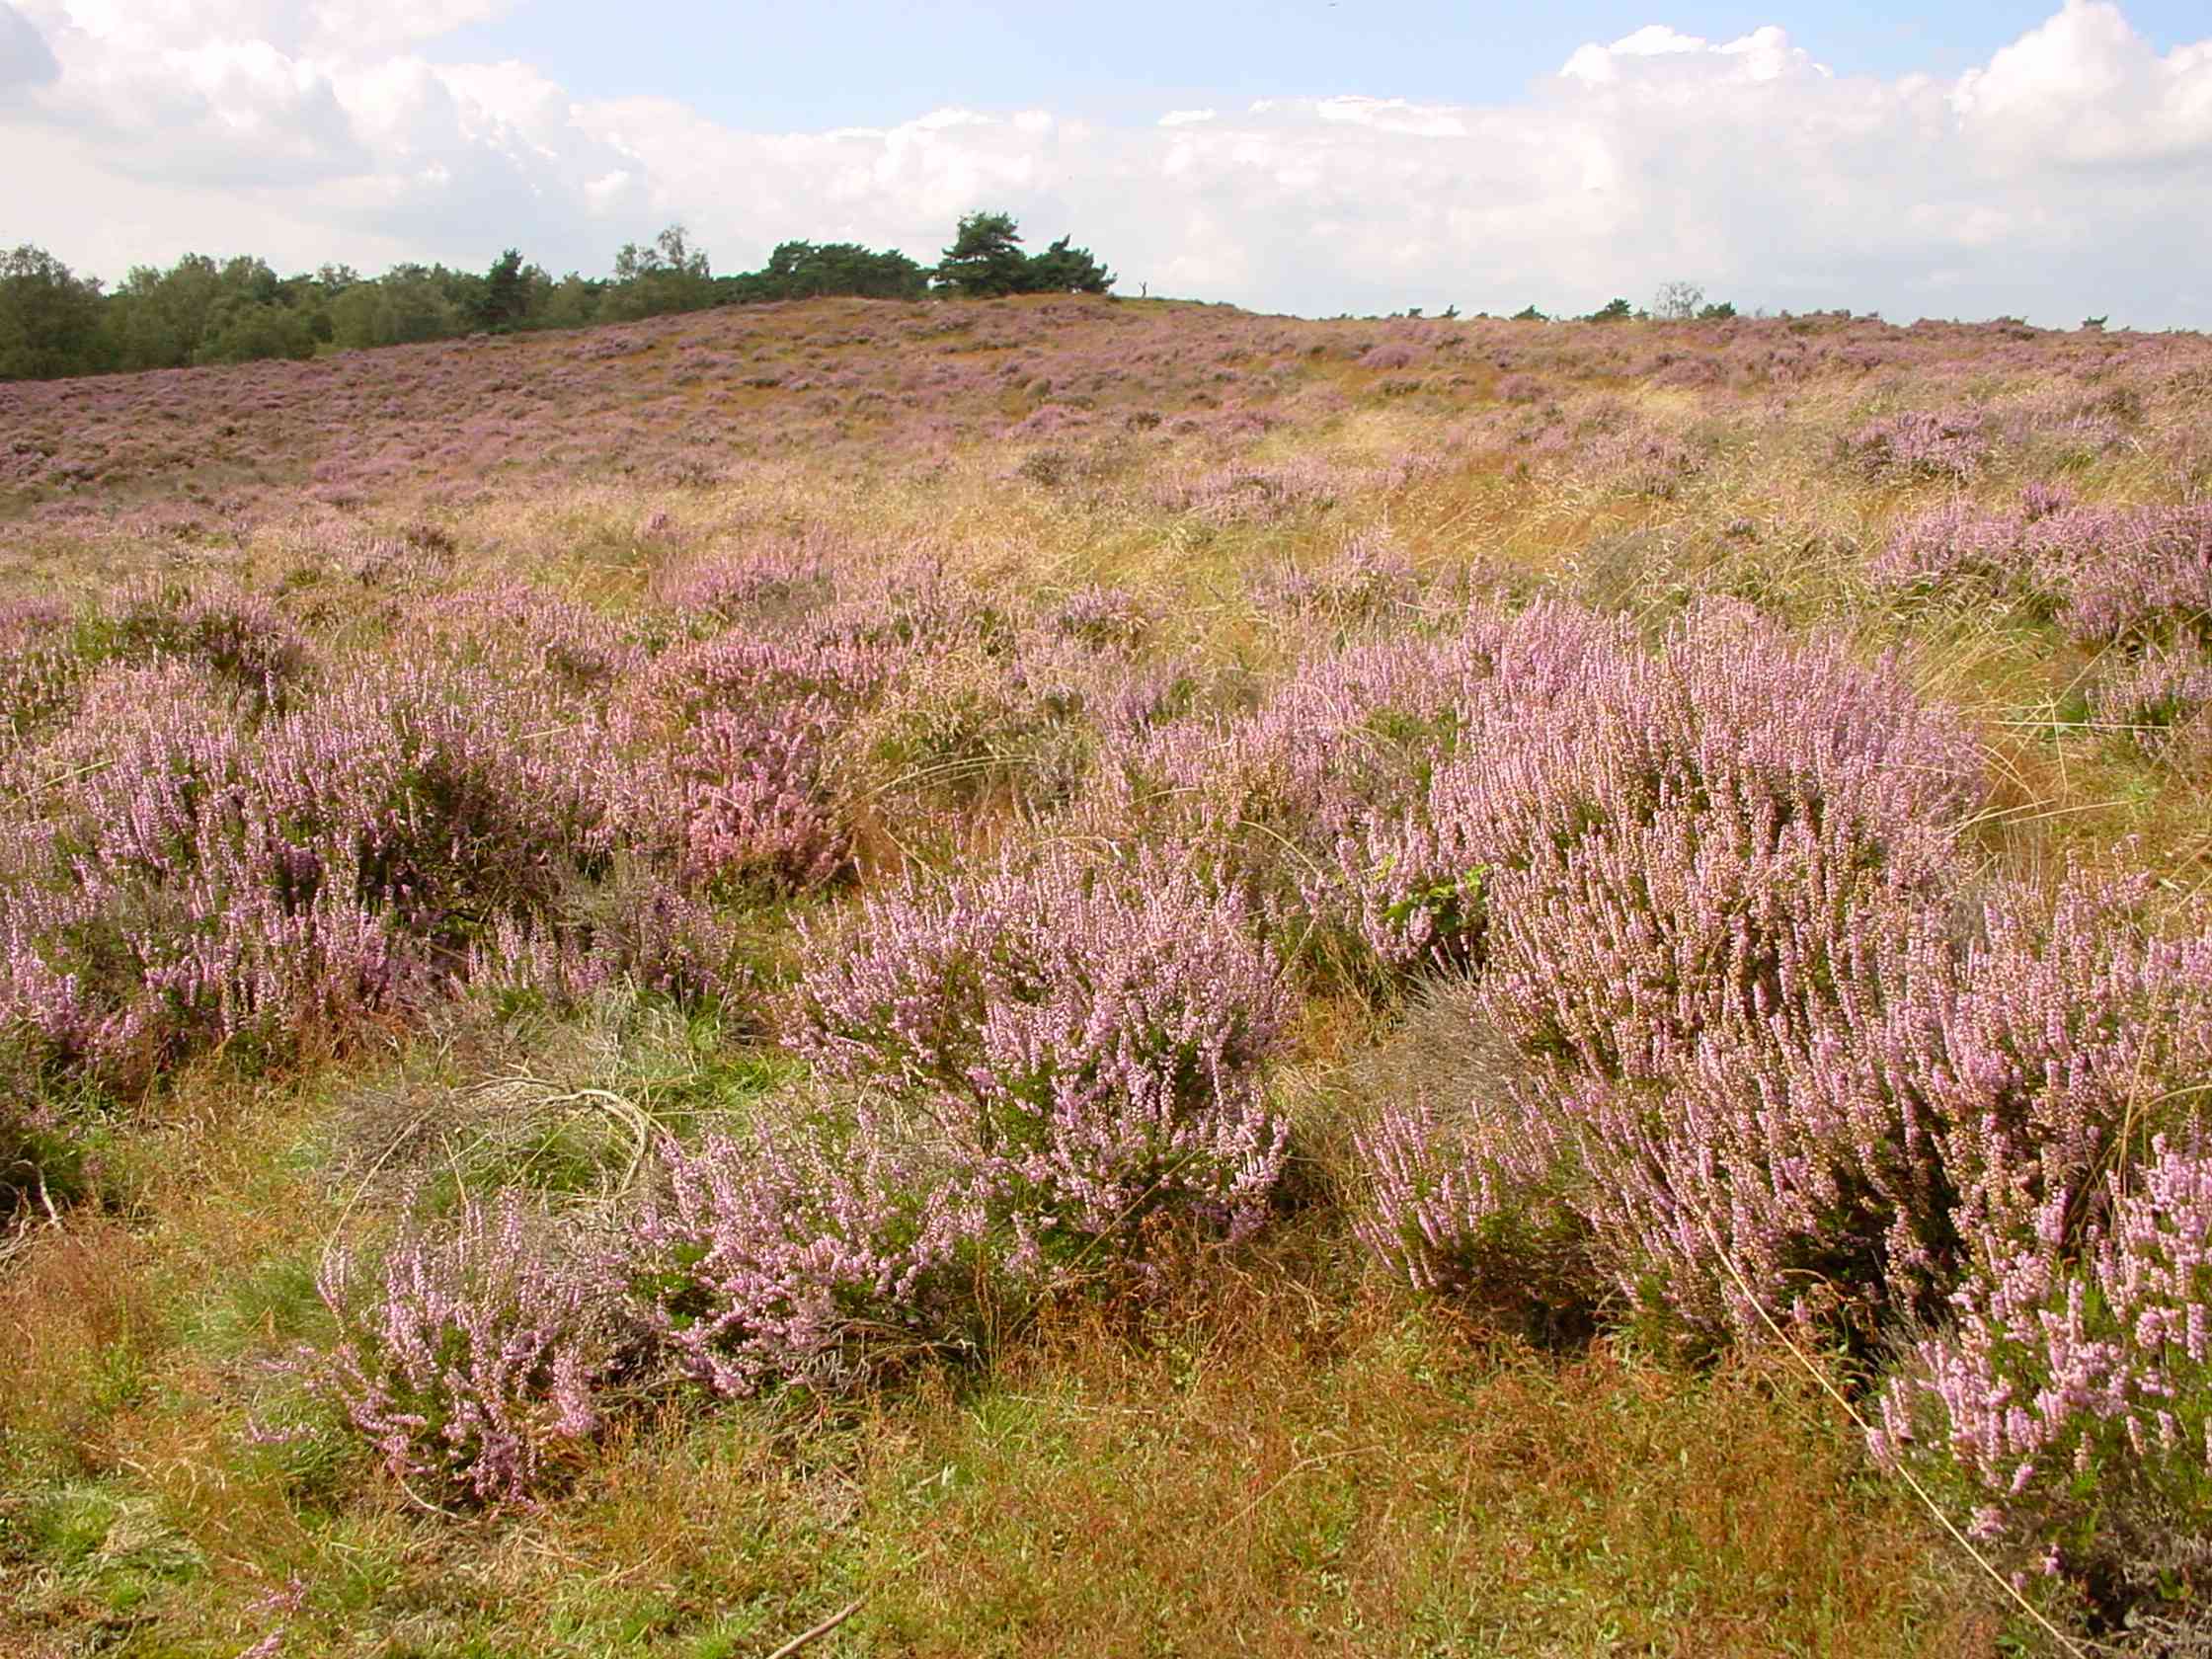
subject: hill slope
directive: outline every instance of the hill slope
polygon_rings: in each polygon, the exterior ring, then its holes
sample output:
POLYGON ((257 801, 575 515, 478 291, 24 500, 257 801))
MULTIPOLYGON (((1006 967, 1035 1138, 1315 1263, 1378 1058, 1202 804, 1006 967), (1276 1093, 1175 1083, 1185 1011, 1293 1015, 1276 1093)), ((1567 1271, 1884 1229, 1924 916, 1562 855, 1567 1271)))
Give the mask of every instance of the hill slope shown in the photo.
POLYGON ((0 389, 0 1203, 6 1206, 0 1626, 31 1652, 758 1653, 848 1608, 809 1652, 1991 1652, 2079 1632, 2179 1645, 2202 1599, 2206 1173, 2195 1132, 2211 1061, 2212 350, 2203 340, 1810 318, 1673 325, 1290 320, 1151 301, 767 305, 593 331, 0 389))

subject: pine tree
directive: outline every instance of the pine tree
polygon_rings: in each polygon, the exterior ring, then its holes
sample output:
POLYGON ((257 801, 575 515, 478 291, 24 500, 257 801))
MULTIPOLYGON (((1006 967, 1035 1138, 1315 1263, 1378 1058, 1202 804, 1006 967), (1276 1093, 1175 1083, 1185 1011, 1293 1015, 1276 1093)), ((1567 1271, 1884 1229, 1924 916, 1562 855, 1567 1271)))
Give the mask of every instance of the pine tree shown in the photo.
POLYGON ((1027 290, 1026 281, 1030 262, 1021 251, 1019 230, 1013 217, 1006 212, 976 211, 961 218, 953 245, 944 250, 936 276, 939 284, 971 297, 993 297, 1027 290))

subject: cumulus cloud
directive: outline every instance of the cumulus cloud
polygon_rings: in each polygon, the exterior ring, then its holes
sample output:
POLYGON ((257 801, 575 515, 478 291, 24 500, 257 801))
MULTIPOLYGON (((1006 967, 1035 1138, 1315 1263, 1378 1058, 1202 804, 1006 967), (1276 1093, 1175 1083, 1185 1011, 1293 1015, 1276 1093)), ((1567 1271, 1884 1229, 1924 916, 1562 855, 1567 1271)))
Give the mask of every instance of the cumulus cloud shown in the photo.
MULTIPOLYGON (((0 144, 33 138, 60 162, 29 176, 24 229, 70 260, 115 271, 109 194, 161 186, 193 192, 197 242, 278 254, 269 230, 325 239, 310 255, 373 264, 386 248, 480 266, 509 243, 557 268, 605 269, 615 246, 680 216, 723 269, 754 264, 784 236, 861 240, 930 259, 965 210, 1003 205, 1039 240, 1071 231, 1124 274, 1128 285, 1309 312, 1426 307, 1584 309, 1681 276, 1746 305, 1877 307, 1889 315, 2018 313, 2062 323, 2094 310, 2140 323, 2212 324, 2212 236, 2188 204, 2212 198, 2212 39, 2159 53, 2112 4, 2076 0, 1963 75, 1835 75, 1777 27, 1715 41, 1660 24, 1581 47, 1515 101, 1458 106, 1371 96, 1258 99, 1242 110, 1183 108, 1131 127, 1088 123, 1049 108, 888 111, 883 124, 804 132, 743 131, 672 99, 583 97, 524 62, 455 65, 425 55, 442 31, 500 10, 504 0, 169 0, 150 21, 141 0, 0 0, 0 144)), ((124 258, 173 258, 175 245, 119 249, 124 258)))
POLYGON ((1648 75, 1650 60, 1672 58, 1685 60, 1687 85, 1709 85, 1712 80, 1771 81, 1792 73, 1828 74, 1827 70, 1790 42, 1784 31, 1775 26, 1763 27, 1742 38, 1716 45, 1701 38, 1683 34, 1663 25, 1648 25, 1610 44, 1589 43, 1577 48, 1560 70, 1561 78, 1597 86, 1616 84, 1626 74, 1648 75))

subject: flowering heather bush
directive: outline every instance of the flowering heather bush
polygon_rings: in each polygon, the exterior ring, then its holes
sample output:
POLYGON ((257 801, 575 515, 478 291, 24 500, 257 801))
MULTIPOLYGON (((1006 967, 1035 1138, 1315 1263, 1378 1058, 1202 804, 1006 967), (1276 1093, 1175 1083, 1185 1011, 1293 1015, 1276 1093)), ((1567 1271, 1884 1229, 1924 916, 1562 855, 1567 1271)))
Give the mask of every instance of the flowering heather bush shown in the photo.
POLYGON ((198 587, 173 582, 142 584, 122 591, 92 630, 107 654, 140 662, 158 656, 199 662, 268 708, 280 705, 298 686, 310 668, 306 640, 264 597, 204 584, 198 587))
POLYGON ((312 1389, 335 1402, 380 1455, 386 1471, 427 1499, 491 1504, 523 1503, 550 1483, 591 1438, 599 1424, 593 1391, 615 1372, 629 1339, 621 1327, 617 1285, 607 1263, 563 1247, 511 1194, 495 1205, 468 1199, 447 1230, 405 1230, 372 1268, 347 1247, 332 1250, 317 1276, 317 1292, 339 1327, 331 1347, 292 1362, 312 1389))
POLYGON ((615 698, 609 717, 609 733, 624 751, 633 778, 620 808, 629 835, 698 888, 769 887, 796 891, 821 884, 843 867, 850 849, 850 829, 832 773, 834 748, 860 706, 880 693, 898 658, 893 647, 839 640, 733 632, 665 653, 615 698))
POLYGON ((1282 1043, 1289 1002, 1273 955, 1255 939, 1248 906, 1167 853, 1146 854, 1127 869, 1089 863, 1054 847, 982 876, 871 900, 838 949, 822 939, 793 1006, 792 1040, 826 1077, 894 1092, 934 1118, 1002 1213, 1027 1236, 1099 1239, 1150 1210, 1189 1209, 1241 1227, 1259 1220, 1282 1165, 1286 1129, 1261 1092, 1261 1068, 1282 1043))
POLYGON ((1939 506, 1909 516, 1898 525, 1869 570, 1874 580, 1883 587, 1931 589, 1965 580, 1977 580, 2002 589, 2015 585, 2022 574, 2019 541, 2024 522, 2014 515, 1988 513, 1964 498, 1955 498, 1939 506))
POLYGON ((508 582, 440 596, 436 603, 417 608, 425 633, 454 642, 481 661, 524 674, 546 675, 560 690, 579 697, 605 692, 619 677, 642 667, 645 654, 622 624, 520 583, 508 582))
POLYGON ((1343 899, 1326 877, 1326 863, 1341 838, 1420 798, 1437 763, 1454 749, 1466 688, 1490 670, 1478 630, 1440 639, 1404 637, 1316 654, 1250 715, 1197 713, 1114 734, 1102 750, 1092 783, 1076 809, 1082 823, 1111 837, 1132 835, 1177 842, 1252 890, 1284 946, 1333 951, 1334 935, 1347 925, 1343 899))
POLYGON ((1093 584, 1068 594, 1051 614, 1051 623, 1060 632, 1100 647, 1133 645, 1143 638, 1151 621, 1141 601, 1125 589, 1093 584))
POLYGON ((866 1104, 849 1119, 827 1107, 782 1116, 744 1139, 712 1134, 695 1152, 666 1142, 660 1151, 664 1186, 637 1223, 627 1274, 651 1326, 691 1377, 724 1395, 750 1394, 773 1378, 831 1387, 865 1377, 875 1362, 955 1336, 987 1218, 981 1196, 945 1149, 866 1104))
POLYGON ((1872 1445, 1877 1458, 1917 1468, 1972 1511, 1971 1531, 1984 1541, 2004 1543, 2020 1563, 2079 1582, 2114 1620, 2168 1603, 2186 1615, 2212 1582, 2212 1555, 2204 1524, 2212 1483, 2212 1163, 2200 1130, 2154 1138, 2145 1161, 2049 1196, 2035 1229, 1969 1279, 1954 1296, 1955 1325, 1918 1344, 1906 1372, 1886 1391, 1872 1445), (2086 1227, 2068 1214, 2087 1209, 2097 1219, 2086 1227))
POLYGON ((70 706, 87 666, 71 639, 71 616, 63 606, 47 601, 29 600, 0 603, 0 756, 70 706))
POLYGON ((1958 996, 1926 1012, 1909 1008, 1896 1044, 1926 1057, 1926 1073, 1915 1078, 1956 1198, 1954 1224, 1969 1249, 1988 1260, 2051 1224, 2054 1196, 2085 1192, 2097 1172, 2125 1154, 2130 1143, 2199 1095, 2212 1071, 2212 932, 2200 908, 2185 914, 2179 932, 2157 927, 2147 914, 2153 890, 2147 878, 2095 881, 2070 879, 2047 913, 2017 896, 1989 908, 1982 937, 1965 949, 1958 996))
POLYGON ((783 705, 764 719, 761 712, 716 711, 699 716, 679 748, 667 756, 668 777, 682 824, 682 844, 676 864, 686 881, 710 890, 744 883, 799 892, 828 881, 846 865, 851 837, 833 803, 828 772, 830 746, 838 723, 834 710, 818 698, 783 705))
POLYGON ((1347 470, 1315 456, 1304 455, 1273 465, 1234 464, 1160 488, 1160 505, 1171 511, 1187 513, 1203 524, 1215 526, 1273 523, 1307 511, 1326 510, 1360 482, 1347 470))
POLYGON ((1491 624, 1490 673, 1475 683, 1461 713, 1456 748, 1417 802, 1339 836, 1329 870, 1308 885, 1310 904, 1347 910, 1384 965, 1407 966, 1481 949, 1498 970, 1490 985, 1516 1032, 1580 1055, 1600 1070, 1664 1068, 1676 1043, 1703 1027, 1722 963, 1743 1010, 1778 990, 1774 908, 1832 883, 1926 881, 1934 853, 1924 834, 1977 796, 1979 755, 1956 720, 1922 706, 1894 672, 1857 668, 1833 648, 1794 648, 1766 627, 1711 614, 1679 626, 1657 657, 1632 646, 1623 628, 1565 608, 1541 607, 1515 621, 1491 624), (1648 856, 1678 884, 1661 900, 1640 873, 1648 856), (1638 960, 1654 949, 1677 967, 1654 973, 1638 960))
POLYGON ((1103 743, 1133 741, 1138 734, 1185 709, 1196 692, 1197 669, 1187 658, 1141 655, 1135 650, 1058 633, 1026 633, 1004 672, 1009 685, 1027 699, 1040 729, 1039 760, 1057 763, 1060 771, 1024 790, 1026 800, 1060 802, 1078 781, 1086 780, 1095 751, 1103 743))
POLYGON ((1878 418, 1854 431, 1843 442, 1842 454, 1869 475, 1902 474, 1963 483, 1974 477, 1986 462, 1991 445, 1984 416, 1979 410, 1963 409, 1939 412, 1914 411, 1878 418))
POLYGON ((615 845, 606 793, 607 768, 589 728, 579 728, 561 700, 540 683, 403 660, 384 681, 324 702, 272 728, 258 756, 257 787, 295 841, 325 836, 352 847, 357 895, 396 911, 412 931, 431 940, 451 936, 487 908, 540 909, 555 901, 570 878, 603 873, 615 845))
POLYGON ((1426 354, 1414 346, 1400 342, 1385 342, 1368 348, 1358 358, 1359 367, 1381 370, 1400 370, 1408 368, 1422 360, 1426 354))
POLYGON ((172 664, 149 669, 107 668, 91 681, 76 719, 24 766, 42 783, 31 814, 17 821, 18 866, 0 920, 8 949, 0 973, 0 1023, 32 1038, 56 1061, 91 1064, 133 1086, 182 1049, 240 1038, 259 1041, 320 1017, 344 1017, 382 1000, 398 973, 380 926, 345 894, 324 894, 284 840, 251 813, 254 750, 237 711, 204 673, 172 664))
POLYGON ((1470 868, 1484 871, 1480 953, 1486 1005, 1519 1042, 1603 1075, 1663 1076, 1708 1029, 1800 1024, 1833 980, 1834 958, 1859 923, 1854 912, 1897 896, 1936 892, 1957 876, 1916 807, 1956 808, 1973 791, 1972 750, 1956 727, 1912 708, 1894 684, 1869 675, 1857 685, 1798 683, 1805 700, 1791 707, 1780 700, 1792 671, 1810 681, 1824 664, 1750 663, 1744 672, 1768 671, 1768 709, 1727 709, 1711 681, 1686 696, 1679 680, 1642 708, 1610 708, 1588 726, 1562 721, 1560 735, 1478 777, 1472 759, 1443 776, 1431 798, 1470 868))
MULTIPOLYGON (((1550 1030, 1528 1034, 1526 983, 1498 986, 1489 967, 1468 993, 1469 1016, 1520 1062, 1473 1103, 1395 1102, 1362 1138, 1375 1195, 1363 1234, 1414 1283, 1511 1287, 1513 1251, 1540 1246, 1551 1283, 1571 1282, 1565 1240, 1578 1239, 1588 1279, 1695 1340, 1765 1339, 1773 1321, 1869 1336, 1901 1313, 1933 1314, 1959 1280, 2038 1239, 2071 1252, 2085 1220, 2066 1206, 2123 1154, 2128 1138, 2171 1118, 2212 1072, 2212 946, 2201 932, 2168 936, 2140 918, 2146 888, 2074 880, 2050 910, 2021 894, 1999 895, 1964 938, 1945 907, 1911 889, 1820 894, 1795 922, 1771 992, 1732 1010, 1728 978, 1707 985, 1700 1028, 1627 1054, 1587 1038, 1563 1051, 1550 1030), (1843 924, 1823 939, 1822 914, 1843 924)), ((1552 911, 1560 930, 1605 928, 1564 908, 1552 911)), ((1679 983, 1682 971, 1628 968, 1648 985, 1679 983)), ((1667 915, 1672 887, 1654 878, 1652 904, 1667 915)))
POLYGON ((2030 485, 2019 513, 1988 513, 1958 501, 1904 521, 1872 568, 1874 579, 1885 586, 1930 588, 1969 579, 2029 601, 2084 645, 2194 640, 2212 644, 2212 506, 2126 508, 2078 506, 2044 486, 2030 485))
POLYGON ((948 655, 967 648, 997 656, 1012 647, 1016 631, 1015 617, 1004 596, 943 569, 939 563, 919 555, 877 570, 867 580, 841 584, 839 601, 806 620, 805 637, 826 647, 835 645, 889 651, 896 657, 948 655))
POLYGON ((1581 445, 1574 469, 1577 475, 1588 476, 1625 492, 1661 499, 1672 499, 1685 481, 1698 471, 1702 462, 1693 450, 1671 434, 1636 423, 1616 432, 1598 434, 1581 445))
POLYGON ((1521 1065, 1481 1102, 1393 1104, 1361 1141, 1376 1186, 1366 1235, 1414 1282, 1495 1281, 1528 1239, 1583 1236, 1592 1276, 1698 1332, 1752 1326, 1759 1308, 1807 1318, 1864 1299, 1870 1262, 1928 1256, 1914 1229, 1939 1224, 1924 1136, 1885 1094, 1839 1096, 1812 1060, 1858 1061, 1885 987, 1917 984, 1957 870, 1935 831, 1973 802, 1979 788, 1976 750, 1954 721, 1920 706, 1895 675, 1856 668, 1835 651, 1788 646, 1762 627, 1704 616, 1679 627, 1658 657, 1616 647, 1585 651, 1540 694, 1493 677, 1420 813, 1346 846, 1339 873, 1365 888, 1364 919, 1384 962, 1452 954, 1474 965, 1473 1015, 1521 1065))
POLYGON ((729 626, 743 621, 784 622, 827 604, 835 593, 834 567, 850 561, 857 549, 838 538, 818 532, 750 552, 713 557, 657 580, 656 588, 678 612, 710 618, 729 626))
POLYGON ((1681 356, 1656 365, 1651 377, 1654 384, 1682 388, 1705 388, 1717 386, 1727 379, 1727 369, 1719 358, 1708 356, 1681 356))
POLYGON ((1308 857, 1325 853, 1344 831, 1410 799, 1426 787, 1432 770, 1455 747, 1471 690, 1495 670, 1498 633, 1478 620, 1460 632, 1434 638, 1412 635, 1313 652, 1252 714, 1234 719, 1193 719, 1160 729, 1114 757, 1123 769, 1122 789, 1156 797, 1182 821, 1218 829, 1255 825, 1286 838, 1308 857))
POLYGON ((0 980, 0 1022, 33 1032, 59 1062, 88 1064, 137 1087, 167 1061, 196 1048, 238 1044, 277 1051, 342 1030, 361 1014, 406 1005, 466 972, 471 950, 501 924, 550 917, 572 883, 603 874, 613 851, 600 768, 567 737, 557 705, 484 672, 400 664, 384 679, 250 729, 203 676, 177 666, 102 672, 73 722, 38 756, 51 780, 16 827, 29 847, 4 918, 7 958, 0 980))
POLYGON ((2148 753, 2190 763, 2212 752, 2212 724, 2204 712, 2212 706, 2212 658, 2195 651, 2154 648, 2098 679, 2091 689, 2091 707, 2096 718, 2121 728, 2131 744, 2148 753))
POLYGON ((2154 1127, 2194 1092, 2212 1062, 2212 957, 2202 939, 2163 937, 2137 917, 2143 888, 2072 880, 2052 909, 2022 894, 2001 894, 1983 908, 1976 936, 1959 945, 1939 914, 1869 914, 1836 999, 1805 1044, 1704 1046, 1630 1136, 1600 1130, 1625 1155, 1600 1160, 1591 1222, 1638 1271, 1635 1294, 1705 1333, 1764 1337, 1767 1319, 1840 1322, 1863 1332, 1901 1311, 1931 1315, 1959 1278, 2040 1236, 2071 1250, 2084 1221, 2053 1196, 2086 1192, 2147 1123, 2154 1127))
POLYGON ((1420 579, 1385 530, 1367 530, 1350 537, 1329 561, 1304 568, 1289 564, 1259 573, 1251 583, 1253 599, 1260 608, 1306 620, 1326 619, 1347 622, 1384 618, 1415 601, 1420 593, 1420 579))
POLYGON ((1057 436, 1081 430, 1094 424, 1096 418, 1084 410, 1058 403, 1046 403, 1007 427, 1001 435, 1008 439, 1016 439, 1057 436))
POLYGON ((2066 587, 2062 621, 2073 638, 2088 643, 2131 643, 2169 639, 2212 645, 2212 502, 2186 506, 2120 511, 2109 533, 2079 554, 2066 587))

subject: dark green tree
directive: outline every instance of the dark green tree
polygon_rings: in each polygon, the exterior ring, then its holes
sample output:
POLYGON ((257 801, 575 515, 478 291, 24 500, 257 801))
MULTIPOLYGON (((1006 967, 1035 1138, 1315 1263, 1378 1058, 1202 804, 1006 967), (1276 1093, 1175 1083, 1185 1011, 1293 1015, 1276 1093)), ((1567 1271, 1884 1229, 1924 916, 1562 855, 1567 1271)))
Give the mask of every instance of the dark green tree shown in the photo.
POLYGON ((851 242, 820 245, 805 241, 787 241, 776 246, 763 269, 716 279, 718 303, 750 303, 835 295, 886 298, 917 298, 926 292, 928 273, 898 250, 877 252, 851 242))
POLYGON ((943 251, 936 275, 937 284, 967 297, 995 297, 1026 290, 1029 261, 1020 249, 1021 239, 1015 219, 1003 211, 978 211, 965 215, 959 222, 954 243, 943 251))
POLYGON ((1070 238, 1065 235, 1040 254, 1031 257, 1027 262, 1022 291, 1105 294, 1117 278, 1085 249, 1069 247, 1070 238))
POLYGON ((40 248, 25 245, 0 255, 0 379, 41 378, 95 371, 108 365, 99 282, 74 276, 67 266, 40 248))
POLYGON ((193 356, 196 363, 232 363, 275 357, 304 359, 315 356, 316 339, 308 316, 281 303, 258 301, 241 293, 223 301, 193 356))
POLYGON ((221 262, 199 254, 185 254, 168 270, 134 267, 105 308, 104 331, 117 366, 133 369, 250 360, 259 357, 311 356, 316 342, 334 333, 332 287, 322 276, 281 278, 259 257, 241 256, 221 262))
POLYGON ((166 271, 145 265, 131 268, 111 303, 110 326, 122 367, 133 369, 181 366, 192 363, 218 306, 226 296, 223 268, 208 256, 187 253, 166 271))
POLYGON ((1617 297, 1591 315, 1587 320, 1592 322, 1607 323, 1627 320, 1633 315, 1633 308, 1626 299, 1617 297))
POLYGON ((478 326, 493 332, 508 332, 521 325, 526 319, 531 289, 519 250, 509 248, 491 266, 486 276, 474 309, 474 319, 478 326))
POLYGON ((665 228, 650 247, 626 243, 616 256, 613 282, 601 297, 600 313, 603 319, 632 319, 702 309, 714 303, 715 296, 707 253, 690 246, 687 229, 677 222, 665 228))
POLYGON ((356 283, 343 291, 330 303, 336 346, 353 349, 433 341, 457 336, 468 326, 468 313, 449 296, 443 269, 402 264, 375 280, 356 283))
POLYGON ((606 283, 571 272, 557 282, 548 279, 538 320, 540 326, 555 329, 588 326, 599 319, 599 312, 606 283))

